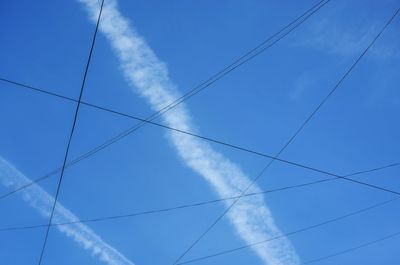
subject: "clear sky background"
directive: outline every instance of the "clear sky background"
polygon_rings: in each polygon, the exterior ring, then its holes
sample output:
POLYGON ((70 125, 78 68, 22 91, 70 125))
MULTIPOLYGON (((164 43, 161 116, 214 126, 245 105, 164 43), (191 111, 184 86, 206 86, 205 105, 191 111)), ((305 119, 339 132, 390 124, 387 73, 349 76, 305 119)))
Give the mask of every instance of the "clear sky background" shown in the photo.
MULTIPOLYGON (((399 1, 355 1, 333 0, 306 23, 272 48, 230 74, 187 102, 187 106, 199 132, 204 135, 274 155, 322 99, 373 38, 399 5, 399 1)), ((400 161, 399 145, 400 79, 400 22, 397 18, 327 103, 283 154, 283 158, 341 174, 377 167, 400 161)), ((200 83, 310 7, 316 1, 137 1, 119 0, 119 8, 168 68, 170 77, 182 94, 200 83)), ((90 158, 66 170, 59 201, 81 219, 155 209, 218 198, 207 182, 184 164, 166 137, 166 130, 148 125, 90 158)), ((74 98, 78 96, 94 27, 82 5, 74 1, 25 1, 19 0, 0 3, 0 76, 74 98)), ((0 82, 0 112, 2 124, 0 132, 0 154, 29 178, 35 179, 58 167, 62 163, 74 111, 75 104, 0 82)), ((225 209, 221 203, 201 207, 125 219, 88 224, 102 238, 136 264, 171 264, 189 245, 225 209)), ((396 197, 388 193, 340 180, 274 193, 264 197, 281 232, 288 232, 396 197)), ((385 206, 294 236, 290 240, 302 262, 340 251, 399 231, 400 200, 385 206)), ((99 33, 83 97, 85 101, 142 117, 153 113, 144 100, 133 92, 124 78, 117 59, 103 35, 99 33)), ((82 106, 69 157, 76 157, 133 125, 135 121, 82 106)), ((37 264, 46 228, 0 233, 0 264, 37 264)), ((398 248, 400 241, 397 237, 369 247, 324 261, 318 264, 399 264, 398 248)), ((52 228, 43 264, 103 264, 64 235, 52 228)), ((225 217, 188 255, 189 259, 240 246, 244 244, 225 217)), ((258 183, 262 189, 271 189, 326 178, 322 175, 274 162, 258 183)), ((0 201, 0 227, 46 223, 47 221, 16 194, 0 201)), ((267 159, 215 145, 215 149, 240 166, 252 178, 266 165, 267 159)), ((358 177, 362 181, 400 191, 399 166, 358 177)), ((263 264, 251 248, 198 263, 201 264, 263 264)), ((58 178, 53 177, 39 184, 53 196, 58 178)), ((0 195, 10 190, 1 185, 0 195)))

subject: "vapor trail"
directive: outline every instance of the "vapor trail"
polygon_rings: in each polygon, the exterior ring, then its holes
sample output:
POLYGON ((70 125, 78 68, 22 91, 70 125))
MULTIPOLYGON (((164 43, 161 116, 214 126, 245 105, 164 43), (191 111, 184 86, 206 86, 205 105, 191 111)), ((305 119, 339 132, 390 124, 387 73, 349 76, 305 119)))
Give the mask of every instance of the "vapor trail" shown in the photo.
MULTIPOLYGON (((78 245, 86 250, 90 251, 92 255, 96 257, 103 262, 109 265, 134 265, 134 263, 130 261, 115 249, 102 240, 98 235, 87 226, 82 224, 77 223, 70 226, 61 226, 56 228, 68 237, 72 238, 78 245)), ((24 201, 25 201, 36 210, 44 217, 49 218, 54 200, 55 199, 35 183, 20 193, 24 201)), ((32 182, 25 176, 9 162, 0 156, 0 183, 9 188, 16 188, 32 182)), ((54 223, 69 221, 75 221, 79 219, 71 212, 65 208, 59 203, 57 203, 55 210, 53 219, 54 223)))
MULTIPOLYGON (((109 41, 120 62, 125 78, 135 92, 148 101, 151 108, 155 111, 161 109, 178 98, 180 94, 168 75, 167 67, 157 57, 153 51, 130 23, 119 11, 115 0, 106 0, 100 25, 100 30, 109 41)), ((186 135, 171 133, 168 136, 181 159, 194 171, 208 181, 220 197, 236 196, 250 184, 250 180, 239 167, 219 153, 213 150, 211 146, 206 143, 186 135)), ((263 239, 276 236, 280 233, 263 198, 257 198, 243 197, 229 213, 229 220, 234 226, 238 235, 247 243, 256 242, 263 239)), ((271 265, 299 265, 299 259, 290 242, 286 238, 253 249, 265 263, 271 265)), ((170 111, 161 115, 168 126, 190 131, 195 131, 191 118, 185 105, 181 104, 170 111)), ((98 0, 77 0, 85 5, 90 15, 91 20, 95 23, 98 12, 99 6, 98 0)), ((254 192, 260 192, 259 188, 254 185, 254 192)))

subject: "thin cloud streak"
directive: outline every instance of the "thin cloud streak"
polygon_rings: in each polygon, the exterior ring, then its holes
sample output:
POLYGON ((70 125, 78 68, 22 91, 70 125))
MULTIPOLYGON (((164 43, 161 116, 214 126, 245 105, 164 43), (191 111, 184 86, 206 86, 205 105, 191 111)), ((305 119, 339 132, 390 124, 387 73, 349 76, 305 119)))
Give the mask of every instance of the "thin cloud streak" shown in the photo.
MULTIPOLYGON (((304 34, 303 38, 294 42, 294 46, 303 47, 309 47, 331 55, 345 57, 351 57, 358 54, 367 46, 369 42, 376 34, 382 24, 382 21, 370 18, 367 25, 364 25, 365 21, 364 19, 362 24, 349 24, 347 20, 343 20, 343 16, 339 18, 333 15, 328 15, 327 17, 318 21, 318 23, 310 24, 306 27, 306 34, 304 34)), ((386 41, 381 41, 375 44, 373 48, 369 52, 371 58, 383 61, 390 59, 397 59, 400 55, 397 48, 400 42, 397 32, 392 30, 388 30, 385 37, 386 41)), ((337 7, 336 13, 344 13, 342 9, 337 7)))
MULTIPOLYGON (((127 19, 122 16, 117 7, 117 2, 113 0, 108 0, 105 4, 99 30, 106 36, 119 59, 124 76, 135 92, 146 100, 154 111, 161 109, 180 96, 176 87, 170 79, 165 64, 159 60, 143 38, 139 35, 127 19)), ((221 198, 237 195, 250 184, 250 180, 240 168, 222 155, 213 150, 209 144, 186 135, 169 133, 168 138, 176 149, 178 154, 185 164, 208 181, 221 198)), ((263 198, 256 198, 244 197, 229 211, 229 219, 235 228, 238 235, 247 243, 258 241, 281 234, 263 198)), ((301 263, 289 240, 283 239, 253 249, 266 265, 297 265, 301 263)), ((191 118, 185 105, 181 104, 162 116, 168 126, 190 131, 195 131, 191 118)), ((92 21, 95 21, 98 13, 99 5, 97 0, 77 0, 86 6, 92 21)), ((253 192, 260 192, 259 188, 254 185, 253 192)))
MULTIPOLYGON (((74 224, 70 226, 57 226, 57 229, 62 233, 71 238, 82 248, 90 252, 92 256, 109 265, 135 265, 115 249, 102 240, 96 233, 87 226, 83 224, 74 224)), ((20 193, 24 201, 39 212, 44 218, 49 218, 54 200, 55 199, 38 185, 34 184, 24 190, 20 193)), ((16 188, 31 182, 31 181, 9 162, 0 156, 0 181, 6 188, 16 188)), ((53 219, 54 223, 65 222, 71 222, 79 219, 72 212, 68 210, 59 203, 57 203, 53 219)))

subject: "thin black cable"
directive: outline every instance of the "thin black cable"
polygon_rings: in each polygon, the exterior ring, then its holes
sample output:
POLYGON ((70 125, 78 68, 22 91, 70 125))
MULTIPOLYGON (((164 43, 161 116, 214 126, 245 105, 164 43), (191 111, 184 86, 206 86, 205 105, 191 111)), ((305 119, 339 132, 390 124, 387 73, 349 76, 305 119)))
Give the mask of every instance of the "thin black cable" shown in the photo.
MULTIPOLYGON (((240 196, 234 196, 232 197, 222 198, 194 203, 165 208, 142 211, 125 214, 113 215, 103 217, 99 217, 83 219, 73 221, 58 223, 52 223, 51 226, 69 225, 79 223, 99 222, 112 220, 119 219, 135 217, 139 216, 172 211, 188 208, 192 208, 226 201, 235 199, 240 196)), ((284 191, 297 188, 301 188, 330 181, 339 180, 341 178, 328 178, 289 186, 288 186, 256 192, 251 193, 247 193, 242 197, 247 197, 261 195, 278 192, 284 191)), ((14 226, 10 227, 0 228, 0 232, 22 230, 38 228, 48 226, 44 224, 40 224, 36 225, 14 226)), ((359 171, 349 174, 345 175, 346 177, 374 172, 395 166, 400 163, 396 163, 367 170, 359 171)), ((393 201, 389 200, 388 202, 393 201)))
MULTIPOLYGON (((230 69, 218 75, 211 81, 207 83, 207 81, 203 83, 204 86, 194 90, 190 91, 184 95, 173 102, 158 115, 159 116, 161 115, 197 94, 205 89, 209 86, 245 63, 251 60, 260 54, 274 45, 285 37, 298 27, 303 24, 306 20, 328 3, 331 0, 322 0, 315 5, 293 21, 287 25, 282 29, 273 35, 257 47, 250 52, 240 58, 243 58, 248 55, 250 56, 242 61, 238 60, 234 63, 228 66, 230 69), (265 44, 281 33, 288 28, 290 29, 271 43, 263 47, 260 47, 265 44), (261 48, 252 55, 249 54, 259 48, 261 48), (294 25, 292 28, 289 27, 294 25)), ((155 119, 156 117, 152 119, 151 120, 155 119)))
MULTIPOLYGON (((341 178, 345 179, 349 176, 343 176, 313 167, 308 166, 290 161, 274 156, 249 149, 225 142, 200 135, 182 130, 158 123, 146 120, 135 116, 110 109, 89 103, 82 101, 79 104, 84 105, 104 111, 112 113, 129 118, 145 122, 155 126, 174 131, 180 133, 188 135, 207 141, 249 153, 267 158, 272 159, 268 166, 271 164, 271 161, 277 160, 279 162, 288 164, 310 170, 320 173, 325 174, 332 176, 336 178, 341 178)), ((43 180, 59 172, 61 169, 56 169, 51 172, 40 178, 32 182, 22 186, 1 196, 0 195, 0 200, 13 194, 17 192, 43 180)), ((66 164, 66 168, 80 161, 82 158, 78 159, 72 161, 66 164)), ((361 182, 357 182, 355 183, 371 186, 369 187, 379 188, 381 187, 371 185, 367 183, 361 182)), ((400 163, 395 163, 385 166, 382 168, 386 168, 400 165, 400 163)), ((68 100, 74 101, 78 102, 76 100, 67 97, 68 100)), ((398 194, 396 191, 390 191, 393 193, 398 194)), ((377 168, 373 171, 379 170, 381 168, 377 168)), ((354 183, 356 181, 348 179, 354 183)), ((265 167, 263 171, 265 171, 267 167, 265 167)), ((373 172, 369 170, 365 172, 373 172)), ((360 174, 363 172, 359 172, 356 174, 360 174)), ((56 96, 59 94, 55 94, 56 96)))
POLYGON ((63 95, 48 91, 48 90, 41 89, 27 84, 11 80, 6 78, 0 77, 0 81, 7 83, 9 83, 13 85, 22 87, 30 89, 36 92, 43 93, 51 96, 60 98, 66 100, 74 102, 76 102, 78 101, 74 99, 63 95))
MULTIPOLYGON (((279 162, 302 168, 320 173, 329 175, 338 178, 338 177, 346 179, 347 176, 343 176, 313 167, 308 166, 290 161, 281 158, 243 147, 197 134, 172 127, 151 121, 128 114, 124 113, 104 107, 82 101, 79 103, 93 108, 136 120, 166 129, 187 135, 231 148, 266 158, 272 159, 266 167, 256 176, 261 176, 272 163, 275 160, 279 162)), ((46 179, 58 173, 61 169, 61 168, 54 170, 43 176, 14 190, 0 196, 0 200, 5 198, 30 186, 46 179)), ((93 153, 87 153, 67 163, 65 167, 66 168, 73 165, 86 158, 93 153)), ((39 91, 47 92, 48 91, 20 83, 8 80, 8 81, 19 85, 20 86, 29 87, 39 91)), ((379 186, 370 185, 370 184, 362 182, 358 182, 349 179, 349 181, 368 186, 381 189, 379 186)), ((384 168, 400 165, 400 163, 394 163, 389 165, 384 166, 384 168)), ((74 102, 78 102, 77 100, 59 95, 62 97, 74 102)), ((390 192, 397 194, 396 190, 390 192)), ((52 93, 55 97, 59 94, 52 93)), ((279 154, 284 150, 282 148, 279 154)), ((378 171, 379 169, 373 169, 378 171)), ((388 189, 384 190, 388 192, 388 189)))
POLYGON ((341 255, 358 250, 359 249, 364 248, 371 245, 379 243, 383 241, 391 239, 400 235, 400 231, 395 233, 394 233, 378 239, 364 243, 354 247, 332 254, 318 258, 304 262, 302 265, 309 264, 317 262, 335 257, 341 255))
POLYGON ((394 163, 390 164, 383 166, 372 169, 361 171, 356 172, 351 174, 346 175, 346 177, 348 177, 362 174, 369 173, 373 172, 378 171, 392 167, 396 167, 400 165, 400 163, 394 163))
MULTIPOLYGON (((391 17, 384 26, 351 66, 339 80, 333 88, 328 94, 314 110, 306 119, 292 136, 280 150, 277 154, 261 171, 256 177, 252 179, 250 183, 240 194, 244 195, 263 174, 270 166, 280 155, 292 142, 298 135, 313 117, 334 93, 343 81, 351 72, 369 50, 397 15, 400 9, 397 9, 391 17)), ((200 240, 212 230, 215 226, 230 210, 240 199, 242 197, 240 196, 234 200, 230 206, 217 217, 215 221, 210 224, 204 232, 200 234, 200 236, 195 239, 176 260, 174 263, 174 265, 178 263, 200 240)), ((400 192, 390 191, 388 189, 344 177, 342 178, 352 182, 379 189, 384 191, 388 191, 395 194, 400 195, 400 192)))
MULTIPOLYGON (((249 61, 272 46, 299 26, 304 22, 312 15, 331 0, 322 0, 310 8, 281 29, 270 36, 255 47, 245 53, 233 62, 226 66, 221 70, 209 78, 187 92, 148 117, 147 119, 152 119, 156 116, 158 117, 170 109, 178 105, 187 99, 198 93, 220 79, 224 76, 243 64, 249 61), (292 26, 292 25, 296 25, 290 29, 280 37, 268 45, 264 46, 266 44, 274 38, 292 26), (299 21, 299 23, 294 24, 299 21)), ((4 78, 0 78, 0 81, 7 82, 16 85, 26 87, 39 92, 69 100, 74 100, 72 99, 55 93, 40 89, 27 85, 4 78)))
POLYGON ((67 146, 64 157, 63 164, 57 186, 56 193, 54 197, 54 201, 51 212, 45 235, 45 238, 43 243, 39 260, 39 265, 43 264, 42 263, 43 257, 47 243, 49 233, 57 202, 58 197, 62 182, 66 163, 67 163, 68 155, 71 144, 72 139, 76 125, 78 115, 80 106, 80 102, 82 97, 88 72, 93 51, 98 30, 99 25, 104 3, 104 0, 102 0, 97 21, 96 27, 94 32, 89 54, 86 65, 82 82, 80 89, 80 92, 78 102, 75 111, 69 137, 67 146))
MULTIPOLYGON (((294 24, 302 18, 304 18, 289 31, 289 33, 299 26, 304 22, 312 15, 331 0, 325 1, 323 0, 315 5, 277 32, 233 62, 222 70, 188 92, 181 97, 175 100, 158 111, 154 113, 132 127, 124 131, 100 145, 94 148, 88 152, 67 163, 66 168, 75 164, 93 155, 114 143, 124 138, 135 131, 139 129, 147 123, 155 119, 167 111, 181 103, 188 98, 193 96, 192 93, 196 94, 208 87, 239 66, 253 58, 257 55, 271 47, 284 37, 280 38, 276 41, 266 47, 263 47, 269 41, 294 24), (260 48, 262 47, 257 54, 237 65, 241 60, 260 48)), ((61 167, 41 177, 15 190, 1 196, 0 199, 4 198, 26 188, 47 178, 61 170, 61 167)), ((29 88, 38 92, 41 92, 61 98, 74 101, 74 99, 70 98, 40 89, 3 78, 0 78, 1 81, 24 87, 29 88)))
POLYGON ((400 199, 400 197, 396 197, 391 199, 365 207, 355 211, 336 217, 327 220, 319 223, 315 224, 283 234, 267 239, 252 243, 239 247, 234 248, 219 252, 204 256, 192 259, 182 262, 178 263, 177 265, 192 263, 224 255, 228 254, 242 250, 252 247, 268 243, 269 242, 280 239, 285 238, 307 231, 332 223, 342 220, 349 217, 354 216, 391 203, 400 199))

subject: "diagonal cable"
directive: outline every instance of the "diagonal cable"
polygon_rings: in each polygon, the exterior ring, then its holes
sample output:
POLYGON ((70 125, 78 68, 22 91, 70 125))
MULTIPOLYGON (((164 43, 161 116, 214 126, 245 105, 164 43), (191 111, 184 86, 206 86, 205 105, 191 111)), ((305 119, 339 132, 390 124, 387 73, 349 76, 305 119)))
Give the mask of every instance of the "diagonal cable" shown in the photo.
POLYGON ((347 249, 328 255, 324 256, 311 260, 305 262, 300 265, 303 265, 309 264, 329 259, 338 256, 352 252, 384 241, 391 239, 400 235, 400 231, 399 231, 377 239, 370 241, 364 243, 347 249))
POLYGON ((76 125, 78 115, 80 106, 80 102, 82 98, 83 93, 88 72, 93 51, 98 30, 104 3, 104 0, 102 0, 100 9, 95 30, 93 36, 89 54, 86 65, 80 91, 78 102, 77 102, 72 124, 69 137, 68 142, 65 153, 63 163, 54 198, 54 203, 53 203, 50 215, 49 222, 48 222, 44 240, 42 247, 40 256, 38 264, 41 265, 45 251, 48 239, 49 233, 57 202, 58 197, 60 190, 67 161, 68 155, 76 125))
MULTIPOLYGON (((274 161, 316 172, 326 175, 332 176, 335 178, 342 178, 342 179, 373 188, 396 194, 400 194, 399 192, 392 190, 367 183, 347 178, 349 176, 344 176, 314 167, 280 158, 276 156, 247 148, 223 141, 204 136, 194 133, 172 127, 159 123, 141 118, 136 116, 89 103, 80 100, 80 104, 96 109, 118 115, 152 125, 179 133, 191 136, 206 141, 217 144, 237 150, 270 159, 272 159, 259 175, 261 175, 271 164, 274 161)), ((14 190, 0 196, 0 200, 5 198, 22 190, 29 187, 34 184, 42 181, 58 173, 62 168, 56 169, 41 177, 14 190)), ((24 87, 36 90, 45 93, 48 91, 13 81, 9 81, 24 87)), ((67 168, 87 157, 86 155, 84 158, 77 159, 67 163, 65 168, 67 168)), ((59 96, 63 98, 74 102, 78 102, 77 100, 50 92, 54 96, 59 96)), ((396 166, 400 164, 398 163, 388 165, 391 166, 396 166)), ((293 136, 290 140, 294 140, 293 136)))
MULTIPOLYGON (((254 48, 250 50, 220 71, 186 93, 181 97, 175 100, 158 111, 154 113, 132 127, 120 133, 114 137, 104 142, 100 145, 96 147, 67 163, 65 168, 67 168, 91 156, 126 137, 132 133, 139 129, 150 121, 154 120, 166 112, 203 90, 209 87, 220 79, 240 66, 254 58, 271 47, 298 27, 318 11, 331 0, 322 0, 316 4, 268 38, 254 48), (276 37, 280 34, 283 34, 279 37, 276 37)), ((22 186, 6 194, 1 195, 0 199, 7 197, 47 178, 57 173, 62 169, 60 167, 37 179, 32 182, 22 186)), ((55 96, 55 93, 43 90, 4 78, 0 78, 1 81, 25 87, 40 92, 55 96)), ((60 98, 76 101, 74 99, 59 95, 60 98)))
MULTIPOLYGON (((221 198, 212 200, 204 201, 193 203, 158 209, 147 210, 143 211, 124 214, 104 216, 102 217, 96 217, 83 219, 66 222, 52 223, 51 226, 72 225, 72 224, 83 223, 99 222, 115 220, 120 219, 130 218, 139 216, 148 215, 159 213, 162 213, 191 208, 214 204, 226 201, 233 200, 240 196, 231 196, 233 197, 221 198)), ((243 197, 257 196, 262 195, 294 189, 301 188, 314 185, 337 180, 340 180, 340 178, 333 177, 335 178, 328 178, 299 184, 281 187, 273 189, 265 190, 258 192, 246 193, 243 197)), ((33 225, 15 226, 0 228, 0 232, 10 231, 14 231, 30 229, 42 228, 48 226, 45 224, 40 224, 38 225, 33 225)), ((374 172, 396 166, 400 166, 400 162, 379 167, 373 168, 368 170, 358 171, 344 176, 348 177, 374 172)), ((392 199, 387 202, 393 201, 392 199)))
MULTIPOLYGON (((306 119, 292 136, 280 150, 276 155, 261 171, 256 177, 252 179, 250 183, 240 194, 243 196, 264 173, 270 166, 281 154, 293 141, 299 134, 314 116, 334 93, 341 84, 352 71, 355 67, 374 44, 381 35, 392 22, 397 15, 400 9, 397 9, 394 13, 378 33, 350 67, 338 81, 334 87, 331 90, 323 99, 320 103, 306 119)), ((174 263, 174 265, 178 263, 204 236, 208 234, 213 228, 230 210, 240 200, 241 196, 234 200, 230 206, 216 218, 216 220, 209 225, 206 230, 202 232, 176 260, 174 263)), ((364 185, 374 188, 381 189, 381 188, 374 185, 365 183, 352 179, 344 177, 340 177, 352 182, 364 185)), ((383 190, 400 195, 400 193, 398 192, 389 191, 389 189, 382 188, 383 190)))
MULTIPOLYGON (((193 263, 209 259, 247 249, 251 247, 262 245, 272 241, 290 237, 291 236, 304 232, 342 220, 377 208, 399 200, 400 197, 398 196, 391 199, 380 202, 363 208, 353 211, 349 213, 332 218, 325 221, 308 226, 299 229, 283 234, 263 240, 248 244, 243 246, 230 249, 211 254, 204 256, 192 259, 182 262, 178 263, 178 265, 193 263)), ((308 264, 307 262, 302 264, 308 264)))

